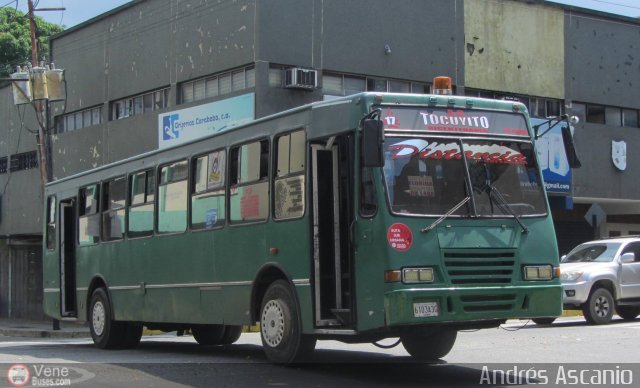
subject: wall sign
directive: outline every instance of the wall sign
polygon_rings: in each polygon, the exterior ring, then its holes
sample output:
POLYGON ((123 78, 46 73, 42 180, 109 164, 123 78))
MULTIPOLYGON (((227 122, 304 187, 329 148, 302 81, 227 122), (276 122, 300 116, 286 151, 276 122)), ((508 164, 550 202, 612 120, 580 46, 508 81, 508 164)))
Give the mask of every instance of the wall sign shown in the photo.
POLYGON ((612 151, 611 155, 612 161, 614 165, 618 170, 622 171, 626 170, 627 163, 626 158, 626 141, 612 141, 612 151))
POLYGON ((158 114, 158 143, 160 149, 167 148, 220 132, 251 121, 255 119, 255 93, 247 94, 218 101, 175 111, 158 114))

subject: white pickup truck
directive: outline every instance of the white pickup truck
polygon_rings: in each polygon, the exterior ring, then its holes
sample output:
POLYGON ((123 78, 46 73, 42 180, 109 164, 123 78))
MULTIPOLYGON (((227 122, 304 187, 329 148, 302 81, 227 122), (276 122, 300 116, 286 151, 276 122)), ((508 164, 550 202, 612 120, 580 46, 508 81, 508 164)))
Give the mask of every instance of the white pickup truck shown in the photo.
POLYGON ((634 320, 640 313, 640 236, 623 237, 604 239, 584 243, 576 247, 567 255, 562 257, 561 266, 561 278, 564 290, 563 301, 565 309, 582 310, 585 319, 591 324, 605 324, 611 321, 614 311, 625 320, 634 320))

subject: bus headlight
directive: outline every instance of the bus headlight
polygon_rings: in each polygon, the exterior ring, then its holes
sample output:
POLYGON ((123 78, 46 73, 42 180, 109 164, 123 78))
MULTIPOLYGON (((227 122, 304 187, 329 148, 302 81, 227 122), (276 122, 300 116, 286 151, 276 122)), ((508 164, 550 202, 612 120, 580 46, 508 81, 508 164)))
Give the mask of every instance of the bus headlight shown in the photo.
POLYGON ((402 271, 402 283, 430 283, 434 281, 434 277, 433 268, 404 268, 402 271))
POLYGON ((552 265, 541 265, 537 266, 524 266, 524 280, 536 281, 537 280, 549 280, 553 279, 554 271, 552 265))

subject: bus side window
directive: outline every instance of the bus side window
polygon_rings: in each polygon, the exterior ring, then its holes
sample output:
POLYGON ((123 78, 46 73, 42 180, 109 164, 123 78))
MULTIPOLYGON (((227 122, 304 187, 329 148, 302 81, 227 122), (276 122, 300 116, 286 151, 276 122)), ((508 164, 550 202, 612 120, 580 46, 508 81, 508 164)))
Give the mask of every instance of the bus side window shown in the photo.
POLYGON ((158 233, 173 233, 184 232, 187 227, 187 209, 188 187, 187 181, 188 175, 188 162, 184 160, 160 167, 160 173, 158 207, 158 233))
POLYGON ((153 170, 147 170, 130 175, 129 180, 128 219, 128 226, 127 233, 129 237, 140 237, 152 235, 154 227, 154 213, 155 205, 154 201, 155 195, 155 175, 153 170))
POLYGON ((100 230, 99 197, 99 184, 93 184, 80 189, 79 219, 78 222, 78 241, 80 245, 94 244, 99 242, 100 230))
POLYGON ((191 227, 194 229, 210 229, 216 227, 223 226, 226 218, 225 213, 225 173, 226 157, 224 149, 195 158, 192 164, 191 212, 191 227))
POLYGON ((102 228, 102 237, 103 241, 109 241, 120 240, 124 238, 125 205, 126 187, 126 181, 124 177, 120 177, 104 183, 103 182, 102 211, 103 209, 102 228))
POLYGON ((230 162, 230 221, 236 223, 266 220, 269 213, 269 199, 268 195, 269 189, 268 173, 269 147, 267 139, 232 148, 230 162))
POLYGON ((305 136, 304 131, 297 131, 292 133, 278 137, 276 141, 276 160, 274 186, 274 219, 289 219, 303 217, 305 210, 305 148, 305 136))
POLYGON ((47 202, 47 219, 46 240, 47 250, 54 250, 56 246, 56 196, 49 196, 47 202))

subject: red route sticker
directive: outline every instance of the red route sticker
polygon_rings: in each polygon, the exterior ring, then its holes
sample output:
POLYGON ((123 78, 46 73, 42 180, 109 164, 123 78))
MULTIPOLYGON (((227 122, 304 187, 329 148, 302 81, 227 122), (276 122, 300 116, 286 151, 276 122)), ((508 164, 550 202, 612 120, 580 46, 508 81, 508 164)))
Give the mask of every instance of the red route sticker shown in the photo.
POLYGON ((411 246, 413 242, 413 236, 411 231, 407 225, 400 223, 395 223, 389 227, 387 234, 387 238, 389 243, 391 247, 398 251, 403 252, 408 250, 411 246))

